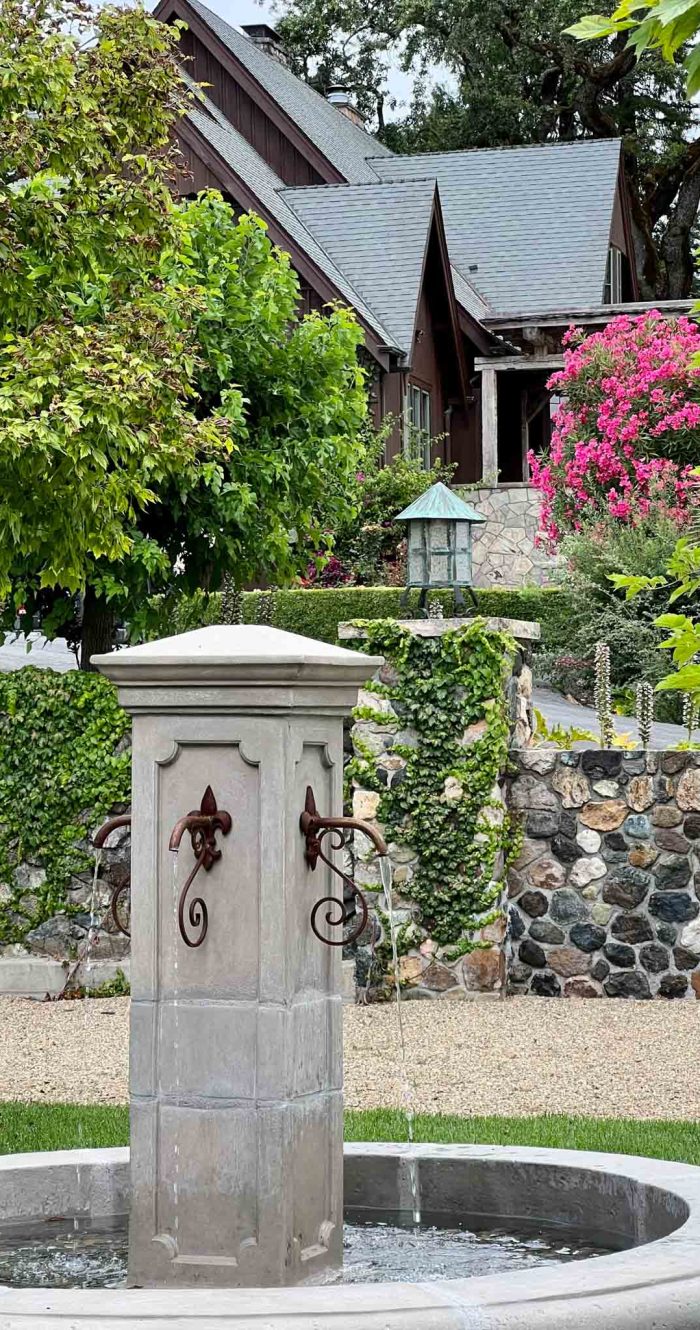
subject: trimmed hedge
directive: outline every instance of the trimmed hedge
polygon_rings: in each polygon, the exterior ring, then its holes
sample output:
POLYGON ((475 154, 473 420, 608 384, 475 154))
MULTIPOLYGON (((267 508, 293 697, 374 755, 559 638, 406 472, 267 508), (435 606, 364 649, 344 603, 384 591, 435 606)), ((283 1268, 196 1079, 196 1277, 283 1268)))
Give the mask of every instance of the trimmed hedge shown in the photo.
MULTIPOLYGON (((267 592, 247 592, 243 594, 243 621, 247 623, 268 622, 279 628, 332 643, 337 641, 338 624, 355 619, 406 618, 406 608, 402 606, 403 587, 300 588, 267 592)), ((557 588, 532 588, 476 590, 479 612, 488 617, 500 617, 541 622, 544 645, 560 631, 567 614, 565 593, 557 588)), ((171 633, 220 622, 220 596, 194 597, 181 601, 174 612, 169 611, 163 630, 171 633)), ((434 591, 430 599, 440 599, 447 617, 453 610, 453 595, 451 591, 434 591)), ((409 608, 418 607, 418 591, 410 593, 409 608)))

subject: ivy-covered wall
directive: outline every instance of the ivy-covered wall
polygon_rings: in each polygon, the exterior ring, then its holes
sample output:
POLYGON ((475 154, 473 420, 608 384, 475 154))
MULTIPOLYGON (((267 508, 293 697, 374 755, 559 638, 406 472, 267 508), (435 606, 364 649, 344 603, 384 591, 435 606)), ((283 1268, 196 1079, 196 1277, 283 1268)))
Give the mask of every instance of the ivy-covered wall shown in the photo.
MULTIPOLYGON (((90 924, 93 858, 88 839, 108 814, 128 808, 130 797, 130 720, 118 704, 114 686, 100 676, 76 671, 62 674, 29 666, 0 677, 0 955, 16 955, 28 952, 63 959, 79 956, 90 924)), ((96 908, 103 914, 112 886, 128 873, 129 841, 123 835, 116 848, 106 852, 95 901, 96 908)), ((93 952, 96 958, 120 959, 129 948, 124 936, 106 929, 98 936, 93 952)))
MULTIPOLYGON (((354 816, 380 824, 389 843, 394 875, 394 909, 399 928, 399 977, 408 996, 473 990, 497 990, 503 983, 502 941, 506 930, 501 904, 504 870, 519 848, 519 822, 513 822, 504 807, 501 782, 514 733, 525 743, 530 736, 529 717, 530 673, 521 647, 507 631, 490 630, 484 620, 423 621, 412 624, 383 621, 351 624, 341 629, 341 637, 358 637, 352 644, 385 657, 385 665, 360 694, 352 734, 353 756, 346 771, 354 816)), ((373 998, 391 995, 391 959, 386 945, 385 904, 370 840, 355 836, 353 874, 370 901, 370 921, 357 951, 357 982, 373 998)))

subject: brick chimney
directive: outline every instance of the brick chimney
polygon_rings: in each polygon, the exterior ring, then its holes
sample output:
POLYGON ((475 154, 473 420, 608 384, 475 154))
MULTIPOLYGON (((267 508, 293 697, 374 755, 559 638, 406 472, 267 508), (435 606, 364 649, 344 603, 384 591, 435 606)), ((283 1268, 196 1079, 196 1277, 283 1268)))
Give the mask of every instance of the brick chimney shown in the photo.
POLYGON ((352 101, 347 89, 341 85, 334 85, 328 88, 326 99, 347 118, 359 127, 364 129, 364 120, 357 108, 352 101))
POLYGON ((265 23, 241 25, 241 29, 251 41, 269 56, 286 66, 288 62, 280 37, 273 27, 265 23))

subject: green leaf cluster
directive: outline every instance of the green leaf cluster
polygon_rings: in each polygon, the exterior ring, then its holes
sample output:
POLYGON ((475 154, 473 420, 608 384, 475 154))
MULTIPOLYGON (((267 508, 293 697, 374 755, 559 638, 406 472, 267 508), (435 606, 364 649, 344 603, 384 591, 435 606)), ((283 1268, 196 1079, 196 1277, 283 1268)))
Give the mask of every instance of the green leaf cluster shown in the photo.
POLYGON ((70 909, 68 890, 73 875, 85 871, 92 861, 85 849, 85 838, 114 809, 130 800, 130 720, 118 704, 115 687, 101 676, 74 671, 62 674, 29 666, 0 678, 0 944, 19 943, 29 930, 61 910, 70 909), (29 891, 15 880, 16 869, 26 862, 44 870, 45 882, 29 891))
POLYGON ((10 624, 20 606, 39 616, 48 634, 71 631, 77 592, 102 620, 128 619, 136 636, 142 631, 145 600, 156 592, 219 587, 227 574, 239 585, 258 576, 283 583, 304 570, 310 554, 352 509, 352 479, 364 452, 366 393, 357 354, 362 334, 351 312, 339 307, 298 319, 299 284, 287 258, 271 244, 263 222, 234 212, 215 192, 178 204, 172 195, 182 163, 172 145, 172 131, 192 95, 176 69, 177 28, 160 23, 139 7, 91 9, 71 0, 6 0, 0 8, 0 592, 10 624))
POLYGON ((470 935, 499 897, 501 884, 494 879, 500 855, 508 850, 514 831, 496 798, 498 778, 507 760, 509 733, 505 685, 511 671, 516 644, 507 634, 487 632, 483 620, 475 619, 435 637, 419 637, 397 622, 363 621, 363 650, 382 655, 394 669, 397 682, 381 686, 382 695, 390 698, 406 726, 416 731, 419 746, 393 749, 407 760, 402 781, 387 789, 378 782, 372 754, 360 754, 350 774, 383 793, 378 814, 388 838, 407 844, 420 856, 415 875, 403 892, 419 906, 423 925, 441 946, 472 947, 470 935), (452 776, 462 787, 462 797, 453 802, 445 799, 445 781, 452 776), (465 746, 465 729, 484 721, 483 733, 465 746))

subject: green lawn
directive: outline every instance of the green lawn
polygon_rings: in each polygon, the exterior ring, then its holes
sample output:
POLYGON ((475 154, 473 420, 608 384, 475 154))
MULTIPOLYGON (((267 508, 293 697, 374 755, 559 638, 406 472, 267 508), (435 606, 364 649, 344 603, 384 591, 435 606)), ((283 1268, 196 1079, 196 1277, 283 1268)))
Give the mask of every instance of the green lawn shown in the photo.
MULTIPOLYGON (((440 1143, 488 1143, 599 1150, 685 1161, 700 1165, 700 1124, 678 1121, 634 1121, 548 1115, 525 1118, 435 1116, 419 1114, 414 1128, 417 1141, 440 1143)), ((128 1111, 126 1107, 4 1103, 0 1105, 0 1153, 127 1145, 129 1136, 128 1111)), ((406 1116, 395 1110, 349 1111, 346 1116, 346 1140, 406 1140, 406 1116)))

